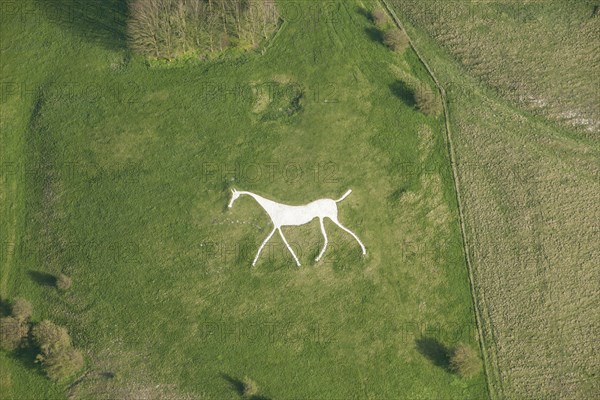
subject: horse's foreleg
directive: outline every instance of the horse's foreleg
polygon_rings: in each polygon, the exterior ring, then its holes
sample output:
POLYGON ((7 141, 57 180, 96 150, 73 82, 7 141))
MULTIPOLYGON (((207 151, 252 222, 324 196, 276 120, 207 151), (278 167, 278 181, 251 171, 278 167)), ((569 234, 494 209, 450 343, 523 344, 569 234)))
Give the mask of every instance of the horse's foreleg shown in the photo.
POLYGON ((255 266, 256 263, 262 250, 268 241, 273 235, 275 231, 278 228, 274 228, 263 242, 258 251, 256 255, 252 264, 252 266, 255 266))
POLYGON ((292 249, 288 243, 281 230, 281 228, 277 228, 281 237, 283 240, 289 251, 290 251, 294 258, 297 264, 297 266, 299 266, 301 265, 297 257, 292 249))
POLYGON ((326 249, 328 244, 328 238, 325 230, 324 223, 322 218, 320 218, 320 225, 322 233, 324 237, 324 245, 321 251, 317 257, 316 257, 315 261, 319 261, 326 249))

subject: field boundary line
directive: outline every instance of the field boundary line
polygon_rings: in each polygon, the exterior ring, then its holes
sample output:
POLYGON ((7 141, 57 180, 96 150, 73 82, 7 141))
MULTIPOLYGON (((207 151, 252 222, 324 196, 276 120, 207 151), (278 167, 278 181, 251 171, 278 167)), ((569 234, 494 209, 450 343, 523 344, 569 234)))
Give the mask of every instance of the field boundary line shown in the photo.
POLYGON ((460 227, 466 263, 469 279, 470 290, 474 309, 475 309, 476 325, 478 333, 480 349, 483 357, 483 362, 487 393, 490 399, 495 399, 496 397, 492 395, 489 372, 491 368, 484 339, 481 312, 475 291, 474 280, 474 273, 469 251, 469 244, 466 231, 465 219, 463 211, 462 198, 459 186, 459 178, 456 163, 456 158, 453 145, 449 118, 449 114, 445 89, 444 89, 428 64, 425 60, 404 28, 403 24, 397 16, 392 7, 388 4, 387 0, 379 0, 398 28, 402 30, 406 35, 411 47, 432 78, 440 94, 443 106, 446 136, 446 139, 450 161, 460 222, 460 227))

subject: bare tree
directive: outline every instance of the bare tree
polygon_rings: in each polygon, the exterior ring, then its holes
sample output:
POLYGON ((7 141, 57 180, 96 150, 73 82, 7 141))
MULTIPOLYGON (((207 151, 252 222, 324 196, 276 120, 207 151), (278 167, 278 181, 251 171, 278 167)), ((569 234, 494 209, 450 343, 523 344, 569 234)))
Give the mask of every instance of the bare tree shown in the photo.
POLYGON ((158 59, 160 56, 160 48, 158 38, 158 29, 160 25, 159 18, 159 0, 149 0, 145 1, 135 1, 131 3, 130 10, 131 17, 128 24, 127 28, 130 39, 130 45, 133 50, 147 55, 152 54, 158 59))
POLYGON ((128 29, 131 47, 135 51, 150 57, 171 59, 191 51, 202 54, 217 49, 222 50, 230 45, 232 38, 257 46, 261 39, 266 38, 276 28, 279 17, 274 0, 132 0, 130 4, 130 18, 128 29))

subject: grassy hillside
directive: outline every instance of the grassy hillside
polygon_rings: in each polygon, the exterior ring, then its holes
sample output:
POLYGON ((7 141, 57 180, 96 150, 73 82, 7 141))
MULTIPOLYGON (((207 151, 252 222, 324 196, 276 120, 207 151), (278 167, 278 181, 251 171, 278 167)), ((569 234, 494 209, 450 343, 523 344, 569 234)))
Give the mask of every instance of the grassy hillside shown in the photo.
POLYGON ((478 348, 451 178, 444 138, 442 116, 427 116, 415 110, 410 85, 434 85, 412 51, 396 55, 383 46, 364 10, 373 6, 343 1, 322 3, 280 1, 284 25, 266 53, 170 67, 149 67, 143 60, 131 56, 123 46, 120 1, 87 8, 25 1, 22 17, 2 15, 3 56, 1 62, 3 78, 28 89, 9 93, 2 100, 3 167, 15 167, 2 183, 2 234, 6 236, 2 271, 2 300, 20 295, 33 301, 36 321, 47 317, 69 328, 76 346, 86 351, 88 366, 82 379, 70 385, 49 384, 29 358, 0 354, 1 392, 8 398, 202 398, 211 399, 238 398, 239 383, 245 375, 258 382, 262 396, 275 399, 308 398, 486 398, 484 375, 464 380, 449 372, 446 351, 460 341, 478 348), (226 211, 230 187, 251 191, 295 205, 324 197, 337 198, 351 187, 354 193, 340 204, 340 220, 356 232, 367 245, 368 257, 362 258, 355 242, 332 224, 326 222, 331 244, 321 263, 312 262, 322 243, 317 223, 284 231, 304 265, 297 269, 281 241, 275 237, 254 270, 249 267, 255 251, 270 229, 266 214, 248 198, 239 199, 232 210, 226 211), (48 284, 48 275, 61 272, 73 277, 73 289, 61 294, 48 284))
MULTIPOLYGON (((478 77, 470 77, 465 66, 454 62, 442 46, 451 46, 443 39, 433 40, 424 20, 431 3, 395 1, 394 6, 421 52, 447 91, 451 124, 471 254, 478 307, 482 316, 491 392, 494 398, 592 398, 598 393, 597 376, 600 365, 597 355, 599 349, 593 338, 600 328, 598 298, 600 277, 597 269, 600 207, 599 147, 596 139, 584 137, 531 114, 500 98, 491 90, 479 83, 478 77)), ((555 8, 538 7, 531 17, 537 21, 554 18, 555 8)), ((560 53, 560 47, 549 46, 530 37, 532 47, 560 53)), ((584 80, 594 79, 583 71, 594 59, 571 48, 580 57, 587 57, 580 76, 584 80)), ((514 80, 511 69, 495 71, 507 81, 514 80)), ((519 53, 524 63, 535 62, 535 53, 519 53)), ((437 27, 448 21, 443 13, 437 13, 433 22, 437 27)), ((570 75, 555 78, 556 87, 567 85, 570 75)), ((501 29, 503 19, 488 24, 491 32, 501 29)), ((535 80, 519 74, 524 84, 535 85, 535 80)), ((572 100, 581 104, 594 98, 578 96, 572 100)), ((455 36, 460 37, 470 32, 456 29, 455 36)), ((457 25, 467 24, 462 15, 457 25)), ((455 1, 459 10, 464 4, 455 1)), ((489 4, 492 11, 497 3, 489 4)), ((483 8, 487 1, 476 6, 483 8)), ((582 42, 583 47, 593 43, 582 42)))

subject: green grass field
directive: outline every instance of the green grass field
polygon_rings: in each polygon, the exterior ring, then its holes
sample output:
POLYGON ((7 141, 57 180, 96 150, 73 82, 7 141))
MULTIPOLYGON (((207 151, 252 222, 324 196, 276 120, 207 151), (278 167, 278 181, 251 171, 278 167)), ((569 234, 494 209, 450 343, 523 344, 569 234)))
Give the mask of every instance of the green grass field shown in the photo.
POLYGON ((87 8, 82 3, 26 1, 2 14, 2 175, 1 192, 2 264, 0 294, 5 301, 21 295, 34 302, 34 320, 49 318, 69 328, 76 346, 86 352, 86 375, 66 384, 51 384, 27 355, 0 354, 2 398, 172 398, 215 399, 238 398, 239 381, 246 375, 257 382, 262 396, 273 399, 433 399, 480 399, 488 397, 484 374, 464 380, 449 372, 445 350, 460 342, 479 348, 441 115, 431 118, 415 110, 407 85, 434 85, 413 51, 395 55, 382 45, 365 11, 374 7, 372 2, 279 2, 284 24, 263 55, 253 53, 206 62, 151 67, 125 50, 120 1, 87 8), (284 231, 304 264, 298 269, 277 237, 253 270, 250 266, 254 253, 270 229, 267 215, 246 197, 237 201, 233 210, 226 210, 230 187, 253 191, 285 203, 300 204, 322 197, 337 198, 351 187, 354 193, 340 204, 340 220, 362 237, 369 254, 363 259, 354 240, 326 222, 331 244, 321 263, 312 262, 322 243, 317 222, 284 231), (73 278, 73 289, 61 294, 48 284, 48 275, 62 272, 73 278))
POLYGON ((476 302, 481 317, 491 398, 590 399, 598 396, 599 346, 594 339, 600 329, 598 250, 600 211, 600 146, 589 125, 577 130, 554 122, 557 109, 589 109, 591 118, 598 120, 597 95, 596 53, 585 50, 597 46, 596 40, 590 40, 589 31, 598 28, 598 18, 593 16, 591 2, 539 2, 481 1, 429 2, 393 1, 396 12, 447 93, 450 119, 475 286, 476 302), (522 110, 507 100, 533 93, 533 87, 552 97, 552 107, 532 112, 522 110), (465 57, 467 53, 454 51, 459 48, 479 51, 489 73, 481 75, 465 57), (501 34, 524 16, 528 18, 521 31, 506 34, 519 37, 519 46, 501 34), (481 39, 476 27, 482 15, 496 15, 484 25, 489 37, 481 39), (500 63, 494 64, 500 54, 512 51, 525 44, 532 50, 519 52, 500 63), (511 81, 523 84, 507 94, 494 83, 511 81), (548 70, 539 67, 523 71, 523 66, 548 65, 548 70), (505 23, 509 15, 519 17, 509 24, 505 23), (580 39, 579 46, 570 46, 574 37, 580 39), (452 35, 440 35, 440 30, 452 31, 452 35), (553 78, 547 87, 542 82, 549 77, 553 78), (566 25, 574 29, 565 34, 566 25), (514 57, 519 63, 509 64, 514 57), (547 74, 536 75, 541 70, 547 74))

